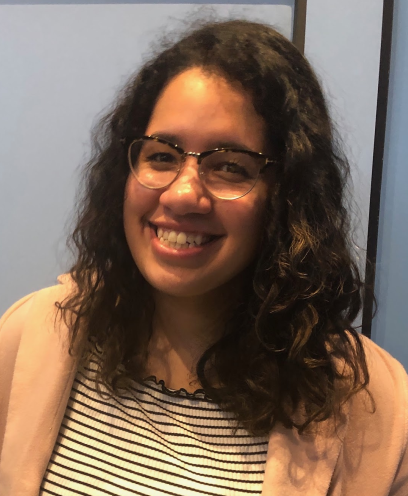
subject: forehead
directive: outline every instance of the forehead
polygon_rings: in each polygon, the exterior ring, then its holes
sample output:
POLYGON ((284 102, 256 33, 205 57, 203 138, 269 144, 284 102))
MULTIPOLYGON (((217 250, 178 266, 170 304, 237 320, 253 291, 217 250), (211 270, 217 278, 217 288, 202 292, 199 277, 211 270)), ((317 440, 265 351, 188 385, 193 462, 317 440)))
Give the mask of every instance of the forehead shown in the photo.
POLYGON ((179 145, 184 147, 194 145, 202 147, 213 147, 225 142, 238 143, 244 147, 258 151, 263 151, 265 136, 265 122, 254 109, 251 96, 237 84, 231 84, 221 76, 207 73, 199 68, 192 68, 174 77, 163 90, 154 108, 145 133, 177 136, 179 145))

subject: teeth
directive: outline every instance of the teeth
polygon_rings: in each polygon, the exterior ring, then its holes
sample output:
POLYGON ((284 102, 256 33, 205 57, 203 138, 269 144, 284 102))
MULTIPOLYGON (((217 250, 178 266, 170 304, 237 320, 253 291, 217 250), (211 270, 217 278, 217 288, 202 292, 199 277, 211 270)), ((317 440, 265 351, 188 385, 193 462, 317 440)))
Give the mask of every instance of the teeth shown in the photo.
POLYGON ((187 235, 185 233, 181 232, 177 235, 177 243, 181 245, 185 244, 187 239, 187 235))
POLYGON ((169 231, 165 230, 162 228, 157 228, 157 235, 160 240, 163 244, 171 247, 177 249, 183 249, 192 248, 200 245, 209 241, 209 236, 204 236, 201 234, 193 235, 195 234, 187 234, 183 232, 169 231))
POLYGON ((177 233, 174 231, 172 231, 169 233, 168 240, 171 242, 177 242, 177 233))

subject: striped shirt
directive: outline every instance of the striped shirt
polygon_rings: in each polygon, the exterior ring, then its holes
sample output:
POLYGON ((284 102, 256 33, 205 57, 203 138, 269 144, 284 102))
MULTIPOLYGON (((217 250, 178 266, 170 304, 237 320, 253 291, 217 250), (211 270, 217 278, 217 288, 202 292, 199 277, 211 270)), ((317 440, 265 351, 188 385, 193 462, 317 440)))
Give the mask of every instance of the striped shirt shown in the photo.
POLYGON ((149 376, 143 383, 134 382, 128 391, 113 398, 101 398, 95 390, 94 374, 97 364, 91 361, 88 367, 77 373, 56 443, 41 485, 40 495, 128 496, 133 495, 147 496, 252 495, 257 496, 261 494, 268 441, 267 437, 251 437, 247 431, 240 429, 233 436, 232 429, 232 414, 224 412, 201 390, 189 393, 183 389, 177 391, 166 388, 163 382, 149 376))

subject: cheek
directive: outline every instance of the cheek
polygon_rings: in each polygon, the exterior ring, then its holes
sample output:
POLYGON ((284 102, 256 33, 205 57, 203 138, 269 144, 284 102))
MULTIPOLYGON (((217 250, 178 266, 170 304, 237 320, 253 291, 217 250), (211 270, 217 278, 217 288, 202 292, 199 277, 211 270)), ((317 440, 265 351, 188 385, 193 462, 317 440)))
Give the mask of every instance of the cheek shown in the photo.
POLYGON ((136 259, 145 242, 145 235, 146 221, 157 206, 158 196, 157 191, 149 190, 141 186, 135 178, 130 177, 127 182, 125 189, 123 211, 123 224, 126 240, 136 262, 136 259))
POLYGON ((229 217, 231 220, 236 237, 240 241, 242 249, 245 247, 245 251, 254 252, 259 245, 262 230, 264 215, 264 211, 266 204, 266 200, 263 195, 259 197, 250 198, 238 205, 229 212, 229 217))
POLYGON ((126 223, 129 218, 140 217, 146 215, 149 211, 153 209, 158 200, 158 192, 145 188, 130 174, 126 184, 124 196, 124 211, 125 229, 126 227, 126 223))

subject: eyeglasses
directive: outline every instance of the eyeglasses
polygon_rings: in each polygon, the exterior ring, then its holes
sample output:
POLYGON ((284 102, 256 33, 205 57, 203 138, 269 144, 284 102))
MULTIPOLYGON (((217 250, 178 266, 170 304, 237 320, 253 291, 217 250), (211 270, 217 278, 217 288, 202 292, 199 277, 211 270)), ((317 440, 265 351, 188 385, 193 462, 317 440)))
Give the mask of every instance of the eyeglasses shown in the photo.
MULTIPOLYGON (((130 142, 128 150, 128 158, 131 171, 142 185, 151 189, 159 189, 167 187, 176 180, 180 173, 188 156, 193 156, 197 158, 199 177, 210 194, 217 198, 228 200, 238 199, 251 191, 255 185, 261 172, 269 165, 276 162, 264 154, 252 151, 229 148, 219 148, 198 153, 194 152, 186 152, 177 145, 155 136, 143 136, 130 142)), ((122 143, 129 143, 130 139, 123 139, 122 143)))

